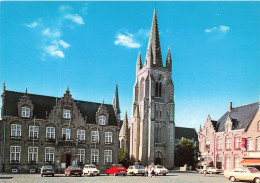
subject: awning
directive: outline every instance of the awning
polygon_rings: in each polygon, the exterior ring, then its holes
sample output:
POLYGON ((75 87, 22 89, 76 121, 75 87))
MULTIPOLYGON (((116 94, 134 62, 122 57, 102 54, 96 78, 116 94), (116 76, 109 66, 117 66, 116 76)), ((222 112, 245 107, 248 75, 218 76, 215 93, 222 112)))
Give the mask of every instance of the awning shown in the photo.
POLYGON ((243 160, 238 164, 243 165, 260 165, 260 158, 256 158, 258 159, 245 159, 243 160))

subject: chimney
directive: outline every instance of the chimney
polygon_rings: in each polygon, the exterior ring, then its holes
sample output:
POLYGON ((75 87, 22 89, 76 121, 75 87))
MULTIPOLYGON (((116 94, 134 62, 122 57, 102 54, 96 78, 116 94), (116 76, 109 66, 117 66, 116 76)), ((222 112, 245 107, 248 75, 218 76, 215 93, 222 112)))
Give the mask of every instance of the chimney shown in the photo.
POLYGON ((232 102, 229 102, 229 113, 232 109, 232 102))

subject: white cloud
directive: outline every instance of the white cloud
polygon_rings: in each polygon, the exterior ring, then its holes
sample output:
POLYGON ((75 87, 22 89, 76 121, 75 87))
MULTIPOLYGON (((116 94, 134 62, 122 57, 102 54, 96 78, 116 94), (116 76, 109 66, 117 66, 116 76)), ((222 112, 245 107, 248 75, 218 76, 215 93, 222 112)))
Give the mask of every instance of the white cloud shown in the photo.
POLYGON ((33 22, 29 24, 25 24, 27 27, 32 28, 36 27, 38 24, 37 22, 33 22))
POLYGON ((77 14, 67 14, 65 17, 65 18, 70 20, 78 24, 84 24, 83 18, 77 14))
POLYGON ((49 28, 47 28, 43 30, 42 33, 43 35, 52 37, 56 38, 54 37, 60 37, 61 35, 60 31, 59 30, 55 30, 51 31, 49 28))
POLYGON ((223 25, 221 25, 217 27, 213 27, 211 28, 205 29, 205 33, 211 33, 216 31, 224 33, 228 32, 230 29, 230 27, 223 25))
POLYGON ((133 39, 133 34, 128 33, 124 34, 118 33, 120 34, 116 35, 116 39, 114 43, 115 45, 119 45, 124 46, 128 48, 139 48, 141 45, 133 39))
POLYGON ((64 58, 65 57, 63 51, 61 50, 60 49, 58 45, 50 45, 45 48, 45 49, 47 53, 51 56, 56 56, 62 58, 64 58))
POLYGON ((68 49, 66 48, 71 47, 69 46, 71 45, 66 42, 62 40, 60 40, 59 43, 63 48, 68 49))

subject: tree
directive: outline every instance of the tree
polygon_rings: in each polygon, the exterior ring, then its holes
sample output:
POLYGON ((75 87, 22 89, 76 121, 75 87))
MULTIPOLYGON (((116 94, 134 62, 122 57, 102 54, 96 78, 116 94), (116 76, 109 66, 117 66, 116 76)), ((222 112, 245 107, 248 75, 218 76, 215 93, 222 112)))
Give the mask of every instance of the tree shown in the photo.
POLYGON ((127 168, 135 162, 135 158, 132 156, 131 155, 131 159, 129 153, 126 149, 126 152, 124 149, 120 148, 118 154, 118 162, 123 165, 123 166, 127 168))
POLYGON ((175 165, 178 166, 182 166, 186 164, 189 166, 193 166, 194 164, 195 148, 192 141, 188 139, 183 138, 177 146, 175 152, 175 165))

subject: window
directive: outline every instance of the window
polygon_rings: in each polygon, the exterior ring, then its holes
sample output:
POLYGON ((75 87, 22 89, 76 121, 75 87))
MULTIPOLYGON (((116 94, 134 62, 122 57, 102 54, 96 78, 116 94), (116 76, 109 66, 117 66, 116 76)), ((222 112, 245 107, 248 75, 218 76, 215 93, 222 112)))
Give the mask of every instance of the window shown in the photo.
POLYGON ((10 163, 20 163, 20 159, 21 147, 19 146, 10 146, 10 163))
POLYGON ((77 162, 84 163, 85 163, 85 149, 78 149, 77 152, 77 162))
POLYGON ((231 166, 231 158, 230 157, 226 157, 226 159, 225 166, 228 171, 231 167, 230 164, 231 166))
POLYGON ((55 128, 53 127, 46 127, 46 139, 55 139, 55 128))
POLYGON ((208 149, 210 148, 210 140, 208 139, 206 139, 205 148, 208 149))
POLYGON ((260 151, 260 137, 257 137, 256 140, 256 150, 259 151, 260 151))
POLYGON ((34 162, 38 163, 38 147, 28 147, 28 162, 34 162))
POLYGON ((54 157, 55 149, 52 147, 46 147, 45 150, 45 162, 54 162, 54 157))
POLYGON ((65 140, 69 140, 70 139, 71 129, 66 128, 62 128, 62 138, 65 140))
POLYGON ((30 116, 30 108, 28 107, 22 107, 22 112, 21 116, 24 117, 29 118, 30 116))
POLYGON ((230 137, 226 137, 226 149, 229 150, 231 149, 231 138, 230 137))
POLYGON ((219 156, 217 156, 217 167, 218 169, 222 169, 222 158, 219 156))
POLYGON ((253 149, 253 139, 252 138, 248 138, 247 141, 247 151, 252 151, 253 149))
POLYGON ((102 116, 104 115, 100 116, 99 117, 99 124, 102 125, 106 125, 106 116, 102 116))
POLYGON ((159 132, 158 134, 159 129, 158 131, 158 126, 156 126, 155 129, 155 142, 157 145, 158 141, 158 136, 159 132))
POLYGON ((29 126, 29 138, 31 138, 38 139, 39 127, 37 126, 29 126))
POLYGON ((99 131, 91 131, 91 142, 94 143, 98 143, 99 141, 99 131))
POLYGON ((81 141, 85 141, 85 130, 77 130, 77 138, 81 141))
POLYGON ((92 149, 91 152, 91 163, 98 163, 99 159, 99 150, 97 149, 92 149))
POLYGON ((163 84, 159 81, 156 82, 155 95, 157 97, 161 97, 162 85, 163 84))
POLYGON ((237 150, 241 149, 241 137, 235 137, 235 149, 237 150))
POLYGON ((112 142, 112 137, 113 133, 111 132, 105 132, 105 144, 111 144, 112 142))
POLYGON ((70 110, 67 109, 63 109, 63 118, 70 119, 71 117, 70 110))
POLYGON ((104 163, 107 164, 111 164, 112 162, 112 150, 105 150, 104 155, 104 163))
POLYGON ((239 167, 239 162, 241 161, 241 157, 237 156, 235 156, 235 168, 239 167))
POLYGON ((21 134, 22 126, 23 125, 13 124, 11 126, 11 138, 17 138, 15 137, 21 138, 21 134))
POLYGON ((219 138, 217 140, 217 149, 220 149, 218 150, 222 149, 222 140, 223 139, 219 138))

